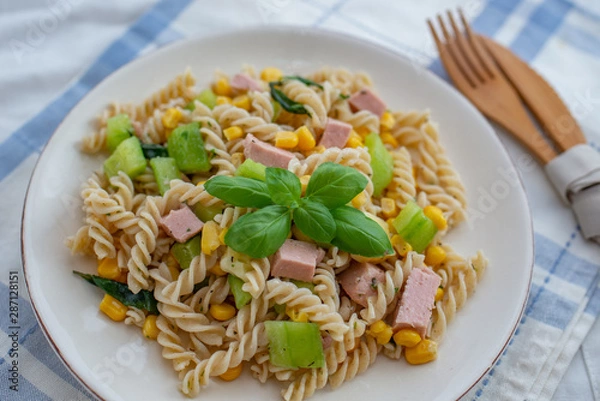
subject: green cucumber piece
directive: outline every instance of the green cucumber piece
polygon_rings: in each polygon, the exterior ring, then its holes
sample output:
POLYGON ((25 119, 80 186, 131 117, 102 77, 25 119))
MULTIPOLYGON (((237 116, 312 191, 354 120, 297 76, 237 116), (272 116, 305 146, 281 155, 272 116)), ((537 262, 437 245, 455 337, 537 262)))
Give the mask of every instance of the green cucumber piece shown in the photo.
POLYGON ((374 188, 373 195, 378 197, 385 188, 389 185, 393 177, 393 160, 392 156, 385 147, 380 137, 377 133, 370 133, 365 139, 365 144, 371 157, 371 166, 373 171, 372 180, 374 188))
POLYGON ((256 162, 250 159, 246 159, 237 169, 235 175, 238 176, 264 181, 266 180, 266 166, 258 162, 256 162))
POLYGON ((198 94, 195 99, 188 103, 185 107, 185 109, 193 111, 195 110, 195 105, 194 103, 196 100, 202 103, 211 109, 215 108, 217 101, 217 95, 210 89, 205 89, 198 94))
POLYGON ((147 159, 151 159, 157 157, 168 157, 168 153, 167 148, 157 144, 142 144, 142 150, 145 158, 147 159))
POLYGON ((411 232, 407 235, 402 237, 412 246, 412 249, 421 254, 425 249, 430 244, 438 230, 433 221, 428 218, 424 216, 425 217, 421 224, 417 227, 411 232))
POLYGON ((150 165, 152 168, 161 195, 164 195, 166 191, 170 189, 170 181, 176 179, 181 179, 181 173, 178 168, 174 158, 166 157, 156 157, 150 160, 150 165))
POLYGON ((394 220, 393 225, 397 233, 402 236, 413 230, 412 220, 423 211, 414 201, 409 201, 394 220))
POLYGON ((230 288, 231 292, 234 297, 236 308, 239 310, 250 302, 252 298, 251 294, 241 289, 245 281, 232 274, 228 274, 228 281, 230 288))
POLYGON ((409 243, 415 252, 422 253, 431 242, 438 230, 433 221, 426 216, 421 208, 414 201, 409 201, 396 218, 394 219, 393 224, 396 231, 405 241, 409 243))
POLYGON ((128 115, 124 114, 119 114, 112 117, 107 120, 106 135, 106 142, 108 150, 112 153, 118 146, 121 142, 132 136, 134 129, 131 121, 128 115))
POLYGON ((201 246, 200 235, 196 235, 198 236, 193 237, 184 243, 176 243, 172 246, 171 251, 173 255, 180 265, 181 269, 188 269, 194 257, 200 255, 201 250, 201 246))
POLYGON ((277 102, 273 100, 271 100, 271 101, 273 108, 274 114, 273 112, 272 122, 275 122, 279 117, 281 113, 282 108, 280 104, 277 102))
POLYGON ((313 292, 314 290, 315 285, 313 283, 309 282, 301 281, 291 279, 293 280, 289 280, 299 288, 306 288, 313 292))
POLYGON ((192 206, 193 211, 198 218, 205 223, 209 221, 214 220, 214 217, 219 214, 223 211, 223 204, 217 204, 210 206, 206 207, 198 203, 192 206))
POLYGON ((186 125, 180 126, 173 130, 168 140, 168 152, 170 157, 174 158, 180 171, 187 174, 203 172, 208 172, 211 168, 210 161, 207 152, 204 147, 204 142, 199 131, 199 124, 194 122, 186 125))
POLYGON ((147 166, 147 162, 144 156, 139 139, 136 137, 131 137, 121 142, 114 151, 111 156, 104 161, 104 172, 108 178, 117 175, 119 171, 123 171, 132 179, 138 176, 144 172, 147 166))
POLYGON ((318 325, 314 323, 305 323, 286 321, 266 321, 264 324, 269 343, 269 355, 271 363, 276 366, 293 369, 300 368, 320 368, 324 366, 324 352, 318 325))

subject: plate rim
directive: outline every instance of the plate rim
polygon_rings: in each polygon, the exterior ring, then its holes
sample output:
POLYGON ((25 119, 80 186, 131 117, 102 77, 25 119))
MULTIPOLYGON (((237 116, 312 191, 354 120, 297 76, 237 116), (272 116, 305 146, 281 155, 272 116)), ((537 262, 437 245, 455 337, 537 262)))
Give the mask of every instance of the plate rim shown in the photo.
MULTIPOLYGON (((298 33, 305 33, 309 29, 305 26, 292 26, 279 24, 227 29, 216 33, 191 35, 162 45, 129 61, 110 73, 92 87, 87 93, 83 95, 64 117, 45 143, 36 161, 28 183, 23 203, 23 210, 21 216, 20 239, 20 251, 24 277, 31 304, 35 317, 51 347, 64 365, 85 389, 101 401, 109 400, 100 396, 93 386, 85 382, 58 347, 44 321, 38 309, 29 281, 29 276, 25 251, 25 220, 31 187, 34 178, 38 172, 39 163, 52 140, 76 108, 101 85, 125 68, 150 56, 174 47, 184 46, 192 42, 200 42, 224 37, 255 33, 275 32, 298 33)), ((509 344, 523 317, 529 297, 535 261, 535 235, 531 210, 527 193, 521 175, 505 145, 499 138, 490 121, 459 91, 451 84, 421 65, 416 65, 405 55, 379 43, 366 38, 322 27, 311 27, 310 34, 314 36, 327 36, 360 43, 372 47, 391 56, 405 60, 421 73, 427 74, 432 79, 445 86, 468 103, 490 128, 494 133, 492 139, 508 161, 511 168, 516 172, 518 186, 525 201, 525 211, 529 225, 529 239, 530 261, 526 264, 529 272, 525 295, 520 310, 504 343, 490 364, 486 366, 477 379, 466 388, 455 400, 457 401, 469 392, 493 367, 500 358, 509 344)))

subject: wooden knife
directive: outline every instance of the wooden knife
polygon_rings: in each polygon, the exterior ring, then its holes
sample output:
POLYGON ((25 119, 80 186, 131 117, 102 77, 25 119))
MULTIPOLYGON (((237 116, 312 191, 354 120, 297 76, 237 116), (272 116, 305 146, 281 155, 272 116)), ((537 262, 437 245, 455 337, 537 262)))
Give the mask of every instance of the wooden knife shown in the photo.
POLYGON ((575 145, 586 143, 587 141, 582 131, 566 106, 554 90, 542 77, 511 51, 489 38, 478 35, 487 48, 498 66, 514 87, 540 124, 545 132, 555 143, 563 151, 575 145))

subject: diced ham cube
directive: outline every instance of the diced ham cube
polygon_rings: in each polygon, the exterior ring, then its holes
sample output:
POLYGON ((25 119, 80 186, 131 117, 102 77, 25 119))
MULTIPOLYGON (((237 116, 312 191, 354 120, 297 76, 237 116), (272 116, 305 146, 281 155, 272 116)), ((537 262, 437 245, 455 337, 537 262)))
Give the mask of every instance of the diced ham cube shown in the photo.
POLYGON ((256 162, 262 163, 268 167, 278 167, 287 169, 289 162, 295 157, 291 152, 281 149, 259 140, 251 134, 248 134, 245 139, 244 144, 244 153, 245 157, 251 159, 256 162))
POLYGON ((241 73, 237 74, 231 79, 230 84, 231 87, 236 90, 247 91, 262 91, 263 89, 260 84, 260 83, 255 80, 246 74, 241 73))
POLYGON ((393 331, 396 332, 402 329, 415 329, 424 339, 431 316, 436 292, 441 282, 441 278, 431 268, 414 268, 411 272, 407 280, 404 291, 401 298, 398 302, 394 316, 393 327, 393 331))
POLYGON ((319 143, 319 145, 329 148, 333 147, 344 148, 344 147, 350 136, 352 129, 351 125, 341 121, 332 118, 328 118, 323 135, 319 143))
POLYGON ((183 206, 182 208, 175 210, 171 210, 169 214, 161 218, 160 224, 166 233, 178 242, 183 243, 197 234, 202 230, 204 224, 192 211, 188 206, 183 206))
POLYGON ((380 98, 373 92, 369 88, 365 88, 353 94, 348 100, 351 107, 354 111, 363 110, 367 110, 371 112, 381 118, 386 109, 386 105, 381 98, 380 98))
POLYGON ((301 281, 312 282, 316 266, 321 255, 317 246, 307 242, 291 239, 287 239, 273 257, 271 264, 271 275, 278 277, 285 277, 301 281))
POLYGON ((364 307, 368 305, 367 301, 369 297, 377 295, 377 286, 385 282, 385 274, 383 270, 370 263, 364 262, 362 263, 355 263, 342 273, 339 277, 340 284, 344 290, 353 301, 364 307))

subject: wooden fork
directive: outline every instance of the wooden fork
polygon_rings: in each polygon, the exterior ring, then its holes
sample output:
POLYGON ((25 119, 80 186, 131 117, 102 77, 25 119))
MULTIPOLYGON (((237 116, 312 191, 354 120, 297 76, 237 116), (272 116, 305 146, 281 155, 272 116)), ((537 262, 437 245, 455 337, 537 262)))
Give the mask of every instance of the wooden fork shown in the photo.
POLYGON ((441 41, 430 19, 427 22, 443 63, 449 75, 457 88, 486 116, 500 125, 512 134, 545 164, 558 155, 541 134, 533 123, 515 90, 500 71, 484 48, 480 38, 472 32, 461 10, 459 10, 460 18, 466 34, 461 33, 451 12, 447 13, 452 29, 451 35, 441 15, 437 17, 445 42, 441 41))

